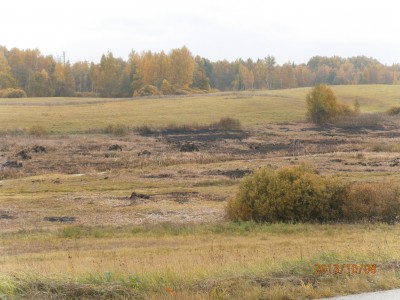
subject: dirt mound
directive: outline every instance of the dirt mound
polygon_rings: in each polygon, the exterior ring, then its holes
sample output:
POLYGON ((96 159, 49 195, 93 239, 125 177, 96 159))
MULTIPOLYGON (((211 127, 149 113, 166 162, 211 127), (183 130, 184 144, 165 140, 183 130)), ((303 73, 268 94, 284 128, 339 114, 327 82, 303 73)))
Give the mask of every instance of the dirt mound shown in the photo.
POLYGON ((110 146, 109 146, 108 150, 111 151, 122 151, 122 146, 117 144, 115 144, 110 146))
POLYGON ((193 152, 200 151, 199 147, 195 144, 191 142, 186 142, 180 146, 180 152, 193 152))
POLYGON ((33 151, 36 153, 46 152, 46 148, 42 146, 38 145, 37 145, 33 147, 32 150, 33 151))
POLYGON ((60 217, 45 217, 44 219, 45 221, 54 222, 75 222, 76 220, 76 218, 74 217, 62 216, 60 217))
POLYGON ((132 192, 131 196, 129 197, 131 200, 142 199, 150 199, 150 196, 145 194, 135 193, 137 192, 132 192))
POLYGON ((14 219, 17 218, 11 215, 7 212, 0 212, 0 220, 5 219, 14 219))
POLYGON ((390 162, 390 166, 392 167, 399 166, 400 164, 400 158, 395 158, 394 160, 390 162))
POLYGON ((24 165, 23 164, 17 161, 11 160, 7 160, 6 162, 2 164, 2 167, 7 168, 5 167, 10 168, 20 168, 24 165))
POLYGON ((145 157, 149 157, 151 154, 151 152, 147 150, 142 150, 144 151, 140 151, 138 154, 139 158, 141 156, 145 157))
POLYGON ((165 173, 162 173, 158 174, 152 174, 140 176, 143 178, 173 178, 174 176, 173 174, 165 173))
POLYGON ((16 156, 21 158, 23 160, 28 160, 32 158, 28 153, 28 151, 27 150, 23 150, 19 152, 16 155, 16 156))

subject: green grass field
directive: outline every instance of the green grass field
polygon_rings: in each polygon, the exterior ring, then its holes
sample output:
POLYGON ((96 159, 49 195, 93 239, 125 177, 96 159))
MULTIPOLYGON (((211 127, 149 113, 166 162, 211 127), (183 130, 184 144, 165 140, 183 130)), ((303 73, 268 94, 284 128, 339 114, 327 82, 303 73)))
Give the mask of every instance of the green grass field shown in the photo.
MULTIPOLYGON (((245 127, 250 127, 260 124, 271 122, 284 122, 305 120, 305 96, 310 89, 305 87, 299 89, 268 91, 253 91, 234 93, 213 94, 189 97, 169 97, 157 99, 115 99, 57 98, 0 99, 0 131, 28 129, 33 125, 39 125, 45 128, 51 133, 79 133, 86 132, 91 129, 99 129, 111 124, 120 124, 134 127, 139 125, 148 124, 155 126, 164 126, 172 123, 181 124, 195 123, 206 124, 227 116, 239 119, 245 127)), ((400 86, 368 85, 364 86, 333 86, 338 99, 351 104, 358 99, 362 112, 374 112, 383 111, 400 103, 400 86)))

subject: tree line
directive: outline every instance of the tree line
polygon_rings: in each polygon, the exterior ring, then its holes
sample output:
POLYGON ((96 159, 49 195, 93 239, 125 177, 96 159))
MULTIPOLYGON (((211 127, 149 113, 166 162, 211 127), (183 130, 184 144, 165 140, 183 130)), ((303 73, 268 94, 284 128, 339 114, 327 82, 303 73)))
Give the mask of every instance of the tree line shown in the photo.
POLYGON ((111 52, 102 55, 99 63, 80 61, 72 64, 68 61, 64 62, 49 55, 44 55, 37 49, 23 49, 13 48, 9 50, 5 46, 0 46, 0 91, 11 90, 19 90, 30 97, 96 96, 103 97, 128 97, 161 94, 181 94, 209 92, 214 90, 231 91, 258 89, 282 89, 313 86, 319 84, 341 85, 356 84, 398 84, 400 77, 400 63, 390 66, 384 65, 375 59, 362 56, 348 58, 315 56, 305 64, 297 64, 290 62, 279 65, 272 55, 255 61, 251 59, 238 59, 234 61, 222 60, 214 62, 199 56, 193 56, 187 47, 173 49, 169 53, 148 51, 140 53, 132 51, 127 60, 115 57, 111 52))

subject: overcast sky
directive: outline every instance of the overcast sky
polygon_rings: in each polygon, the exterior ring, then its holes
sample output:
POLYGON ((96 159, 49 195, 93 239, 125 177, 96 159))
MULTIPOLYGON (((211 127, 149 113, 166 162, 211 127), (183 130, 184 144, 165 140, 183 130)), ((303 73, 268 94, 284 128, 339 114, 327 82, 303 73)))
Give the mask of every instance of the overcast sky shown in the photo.
POLYGON ((297 63, 307 62, 312 56, 318 55, 329 56, 338 55, 344 57, 363 55, 375 58, 385 64, 400 63, 400 2, 385 0, 364 1, 352 0, 245 0, 241 1, 229 0, 130 0, 98 0, 94 1, 74 0, 63 1, 53 0, 1 0, 0 5, 1 9, 0 24, 0 44, 9 48, 38 48, 45 55, 61 56, 65 50, 67 60, 73 62, 81 60, 99 61, 101 54, 110 51, 117 57, 127 58, 132 49, 139 52, 147 50, 168 52, 172 49, 186 45, 194 55, 199 55, 214 61, 222 59, 234 60, 238 58, 261 58, 272 54, 280 64, 290 61, 297 63))

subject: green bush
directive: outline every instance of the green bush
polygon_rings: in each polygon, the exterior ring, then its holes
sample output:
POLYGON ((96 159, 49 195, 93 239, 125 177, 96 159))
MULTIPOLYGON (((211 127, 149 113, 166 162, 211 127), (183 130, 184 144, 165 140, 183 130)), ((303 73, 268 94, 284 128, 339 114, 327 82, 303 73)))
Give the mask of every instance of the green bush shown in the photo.
POLYGON ((337 220, 342 217, 341 212, 342 203, 348 187, 342 182, 334 178, 318 176, 312 169, 305 165, 301 165, 294 167, 287 167, 276 170, 269 168, 264 168, 245 178, 240 184, 238 193, 236 198, 229 200, 227 208, 227 215, 229 219, 236 221, 240 220, 245 221, 251 220, 259 222, 319 222, 337 220))
POLYGON ((324 124, 331 122, 335 120, 339 117, 347 116, 356 115, 359 108, 352 109, 346 104, 338 102, 334 93, 331 88, 323 84, 315 86, 306 97, 307 111, 306 115, 308 120, 314 123, 319 125, 324 124))
POLYGON ((24 90, 20 89, 11 88, 7 88, 7 89, 0 90, 0 98, 26 98, 27 96, 26 92, 24 90))

